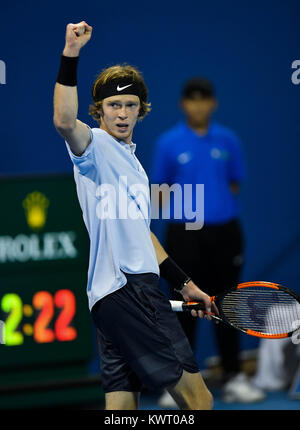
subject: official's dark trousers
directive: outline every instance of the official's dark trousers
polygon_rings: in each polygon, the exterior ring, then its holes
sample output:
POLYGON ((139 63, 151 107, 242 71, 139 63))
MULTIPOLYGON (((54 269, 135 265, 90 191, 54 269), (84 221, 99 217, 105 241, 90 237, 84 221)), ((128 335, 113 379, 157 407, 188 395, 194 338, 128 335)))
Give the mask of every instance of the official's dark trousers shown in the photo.
MULTIPOLYGON (((196 285, 210 296, 215 295, 233 287, 238 283, 243 261, 243 236, 239 221, 236 219, 221 225, 205 225, 201 230, 185 230, 185 224, 177 223, 170 223, 167 228, 167 234, 165 248, 167 252, 175 261, 192 279, 196 285)), ((240 371, 239 352, 239 332, 221 323, 214 324, 216 340, 220 355, 225 379, 240 371)), ((186 313, 177 313, 180 321, 193 349, 195 345, 196 327, 197 319, 186 313)), ((182 300, 182 296, 175 292, 171 294, 173 300, 182 300)), ((205 348, 205 339, 201 338, 201 342, 205 348)))

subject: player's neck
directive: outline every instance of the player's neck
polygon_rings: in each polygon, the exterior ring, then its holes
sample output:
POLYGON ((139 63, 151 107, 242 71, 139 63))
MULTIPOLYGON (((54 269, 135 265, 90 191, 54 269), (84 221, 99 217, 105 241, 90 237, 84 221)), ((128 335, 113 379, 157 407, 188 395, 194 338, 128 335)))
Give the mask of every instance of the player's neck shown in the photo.
POLYGON ((127 137, 122 138, 122 136, 118 136, 111 132, 106 126, 101 123, 99 127, 99 128, 103 130, 113 137, 115 139, 119 141, 121 141, 125 142, 125 143, 130 145, 132 143, 133 129, 131 132, 127 137))

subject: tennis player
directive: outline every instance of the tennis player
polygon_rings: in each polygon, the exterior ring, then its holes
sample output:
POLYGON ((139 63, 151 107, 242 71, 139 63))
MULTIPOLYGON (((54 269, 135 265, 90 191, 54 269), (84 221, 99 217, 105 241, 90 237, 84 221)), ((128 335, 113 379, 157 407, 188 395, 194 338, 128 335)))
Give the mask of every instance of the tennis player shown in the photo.
MULTIPOLYGON (((77 70, 80 50, 91 38, 92 28, 84 21, 77 24, 68 24, 66 28, 66 39, 54 92, 54 125, 65 141, 67 150, 74 165, 74 175, 79 200, 90 239, 90 254, 87 291, 89 306, 96 329, 101 361, 102 381, 107 410, 137 409, 140 393, 143 385, 152 390, 167 389, 181 409, 212 409, 212 397, 202 378, 188 341, 166 297, 159 289, 159 277, 162 276, 181 292, 184 300, 203 300, 209 313, 211 306, 209 297, 195 285, 188 275, 183 272, 166 252, 150 229, 150 202, 148 178, 135 154, 136 144, 132 142, 133 129, 137 121, 142 119, 150 110, 150 105, 147 101, 148 91, 141 74, 136 68, 128 65, 118 65, 103 70, 94 82, 92 89, 93 104, 90 108, 90 113, 100 126, 92 129, 78 119, 77 70), (118 217, 111 216, 114 208, 118 211, 118 217), (124 216, 124 207, 128 208, 128 214, 124 216), (110 206, 109 217, 106 210, 110 206)), ((203 312, 192 311, 193 316, 204 317, 203 312)))

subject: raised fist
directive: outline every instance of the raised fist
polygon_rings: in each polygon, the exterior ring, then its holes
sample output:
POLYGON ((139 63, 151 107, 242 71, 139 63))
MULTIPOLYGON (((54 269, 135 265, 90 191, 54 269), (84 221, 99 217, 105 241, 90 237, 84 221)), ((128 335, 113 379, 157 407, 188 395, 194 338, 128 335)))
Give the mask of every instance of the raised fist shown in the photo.
POLYGON ((92 27, 88 25, 84 20, 79 23, 73 24, 74 23, 69 23, 66 28, 66 42, 63 54, 67 56, 74 56, 78 55, 81 48, 88 42, 91 37, 92 31, 92 27))

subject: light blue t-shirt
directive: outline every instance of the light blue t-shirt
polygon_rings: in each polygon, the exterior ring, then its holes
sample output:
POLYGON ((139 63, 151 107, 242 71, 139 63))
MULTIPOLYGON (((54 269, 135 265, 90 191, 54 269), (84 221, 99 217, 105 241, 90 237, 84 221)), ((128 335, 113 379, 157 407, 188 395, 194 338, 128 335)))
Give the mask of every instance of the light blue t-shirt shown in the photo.
POLYGON ((102 129, 95 128, 90 129, 91 137, 91 143, 81 156, 73 155, 66 141, 67 150, 74 165, 74 178, 76 183, 78 199, 81 207, 84 221, 90 237, 90 249, 87 290, 90 311, 97 301, 125 285, 127 281, 122 271, 133 274, 152 272, 159 275, 159 268, 153 244, 151 238, 150 226, 151 214, 149 183, 147 175, 134 153, 136 148, 136 144, 130 144, 117 140, 102 129))

